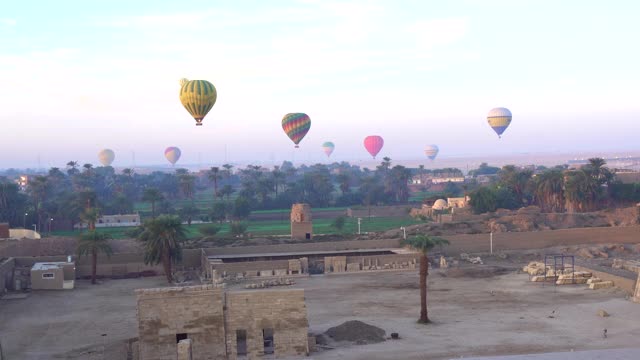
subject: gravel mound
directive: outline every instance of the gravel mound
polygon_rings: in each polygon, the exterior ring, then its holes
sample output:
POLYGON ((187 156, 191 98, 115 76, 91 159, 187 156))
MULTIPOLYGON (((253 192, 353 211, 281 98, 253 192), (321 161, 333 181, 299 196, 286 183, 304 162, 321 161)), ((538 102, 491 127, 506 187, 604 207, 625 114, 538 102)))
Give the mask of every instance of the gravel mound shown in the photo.
POLYGON ((339 342, 345 341, 352 342, 359 344, 366 344, 377 343, 385 341, 385 330, 365 323, 357 320, 351 320, 353 321, 348 321, 338 326, 329 329, 324 333, 333 340, 339 342))

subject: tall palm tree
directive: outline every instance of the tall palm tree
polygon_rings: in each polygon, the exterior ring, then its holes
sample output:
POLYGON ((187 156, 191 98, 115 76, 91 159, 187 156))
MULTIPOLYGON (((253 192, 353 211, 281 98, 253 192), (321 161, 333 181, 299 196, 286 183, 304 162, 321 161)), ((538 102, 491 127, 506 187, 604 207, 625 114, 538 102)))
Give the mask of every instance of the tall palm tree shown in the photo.
POLYGON ((142 197, 142 200, 151 204, 152 214, 152 218, 155 218, 155 206, 157 202, 161 201, 165 198, 164 197, 158 188, 149 187, 144 189, 142 197))
POLYGON ((219 167, 212 167, 210 168, 208 176, 209 180, 213 181, 214 189, 214 201, 215 203, 215 199, 219 197, 218 190, 218 180, 220 176, 220 171, 219 167))
POLYGON ((275 192, 275 198, 279 197, 278 196, 278 192, 280 187, 284 182, 286 178, 286 174, 282 171, 281 171, 279 166, 274 166, 274 168, 271 174, 275 192))
POLYGON ((428 265, 428 260, 427 256, 428 252, 436 246, 446 245, 450 243, 446 239, 423 235, 418 235, 405 240, 406 245, 421 253, 420 260, 420 272, 419 270, 420 282, 421 310, 418 323, 429 323, 430 321, 428 317, 427 306, 427 287, 428 265))
POLYGON ((90 231, 95 231, 96 227, 96 222, 97 222, 100 215, 99 214, 98 209, 94 207, 95 208, 88 208, 84 210, 85 211, 80 214, 80 218, 83 222, 87 223, 88 229, 90 231))
POLYGON ((109 256, 113 253, 112 249, 108 242, 111 237, 108 233, 100 233, 94 230, 92 230, 81 235, 77 247, 77 252, 78 256, 91 255, 92 259, 92 284, 96 284, 97 260, 98 253, 103 253, 109 256))
POLYGON ((560 212, 564 211, 565 198, 564 197, 564 177, 562 171, 554 169, 544 172, 536 177, 534 195, 536 201, 542 210, 546 212, 560 212))
POLYGON ((146 221, 143 225, 143 230, 137 238, 143 243, 145 253, 144 258, 145 264, 154 264, 162 263, 167 280, 170 284, 173 280, 172 273, 172 263, 181 261, 182 255, 182 250, 181 245, 186 239, 186 232, 179 217, 174 216, 162 215, 157 218, 146 221))

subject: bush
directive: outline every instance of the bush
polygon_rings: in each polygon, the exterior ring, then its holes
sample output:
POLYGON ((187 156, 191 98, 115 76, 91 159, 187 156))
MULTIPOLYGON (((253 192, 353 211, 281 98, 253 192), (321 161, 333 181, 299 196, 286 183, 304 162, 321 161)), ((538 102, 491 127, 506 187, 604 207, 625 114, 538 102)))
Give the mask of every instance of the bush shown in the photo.
POLYGON ((339 231, 342 231, 345 225, 346 220, 344 216, 338 216, 338 217, 334 219, 333 223, 330 225, 339 231))
POLYGON ((125 230, 124 233, 127 237, 133 238, 137 238, 139 234, 141 234, 144 230, 142 226, 136 226, 136 227, 129 229, 125 230))
POLYGON ((221 228, 219 226, 212 224, 208 224, 200 227, 199 227, 198 231, 204 236, 206 236, 211 237, 215 235, 219 232, 221 228))
POLYGON ((243 237, 246 233, 248 226, 246 223, 238 222, 232 222, 230 226, 230 232, 232 236, 237 237, 243 237))

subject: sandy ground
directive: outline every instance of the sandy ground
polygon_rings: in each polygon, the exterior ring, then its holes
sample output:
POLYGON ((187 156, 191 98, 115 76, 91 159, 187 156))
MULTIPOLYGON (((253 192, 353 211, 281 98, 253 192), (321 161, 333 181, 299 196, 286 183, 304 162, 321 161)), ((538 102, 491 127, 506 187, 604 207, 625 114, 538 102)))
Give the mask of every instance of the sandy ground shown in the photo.
MULTIPOLYGON (((295 287, 305 289, 311 332, 320 333, 347 320, 357 319, 385 329, 387 333, 398 332, 402 339, 371 345, 351 345, 312 354, 310 359, 445 359, 478 356, 635 347, 640 339, 640 306, 627 300, 624 293, 616 290, 589 291, 582 285, 554 287, 528 282, 528 275, 514 273, 486 278, 455 278, 433 271, 430 277, 429 309, 433 324, 423 325, 415 323, 419 312, 418 273, 396 272, 316 276, 309 278, 297 278, 295 287), (600 308, 612 315, 604 318, 595 315, 600 308), (608 328, 608 337, 603 339, 603 328, 608 328)), ((0 340, 8 359, 103 359, 119 359, 123 359, 124 340, 137 336, 134 288, 164 286, 163 277, 106 281, 97 287, 80 281, 76 290, 69 292, 48 291, 32 293, 27 299, 0 300, 0 340)))

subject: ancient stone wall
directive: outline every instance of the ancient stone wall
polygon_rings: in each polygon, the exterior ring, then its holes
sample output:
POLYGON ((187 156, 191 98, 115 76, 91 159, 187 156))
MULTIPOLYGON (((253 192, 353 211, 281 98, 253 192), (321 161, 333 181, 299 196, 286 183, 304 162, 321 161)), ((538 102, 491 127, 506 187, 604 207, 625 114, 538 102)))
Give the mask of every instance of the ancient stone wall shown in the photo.
POLYGON ((291 221, 291 238, 299 240, 311 239, 313 232, 311 208, 308 204, 293 204, 290 217, 291 221))
POLYGON ((384 255, 362 256, 347 256, 346 263, 347 261, 347 271, 356 271, 356 267, 352 264, 358 264, 361 271, 374 270, 399 270, 403 269, 408 270, 413 270, 417 268, 417 264, 419 264, 419 254, 410 253, 408 254, 396 254, 384 255))
POLYGON ((203 249, 208 256, 223 255, 260 254, 265 253, 283 253, 305 251, 336 251, 347 250, 370 249, 379 249, 400 248, 400 239, 380 239, 378 240, 354 240, 344 241, 322 242, 287 244, 265 245, 210 248, 203 249))
POLYGON ((324 267, 325 273, 339 273, 347 271, 347 256, 334 256, 332 257, 324 257, 324 267))
POLYGON ((246 349, 248 359, 257 359, 265 354, 265 335, 272 334, 273 340, 273 349, 275 357, 294 356, 301 357, 308 354, 308 322, 303 289, 288 290, 251 291, 229 292, 226 296, 226 323, 225 321, 228 359, 238 359, 238 345, 237 338, 238 334, 245 335, 245 345, 241 350, 246 349))
POLYGON ((223 290, 212 285, 188 287, 176 287, 136 290, 140 360, 177 360, 177 343, 184 338, 191 340, 193 358, 205 360, 226 359, 225 344, 224 316, 223 312, 224 296, 223 290))
POLYGON ((636 282, 633 299, 634 302, 639 303, 640 303, 640 274, 639 274, 637 279, 636 282))
MULTIPOLYGON (((629 243, 640 243, 640 226, 635 226, 622 227, 582 228, 545 231, 493 233, 493 251, 510 250, 537 249, 555 246, 565 246, 585 244, 601 244, 612 243, 616 244, 629 243)), ((474 234, 472 235, 442 235, 442 237, 450 241, 450 245, 444 247, 443 251, 450 255, 457 254, 461 252, 489 252, 489 234, 474 234)))

